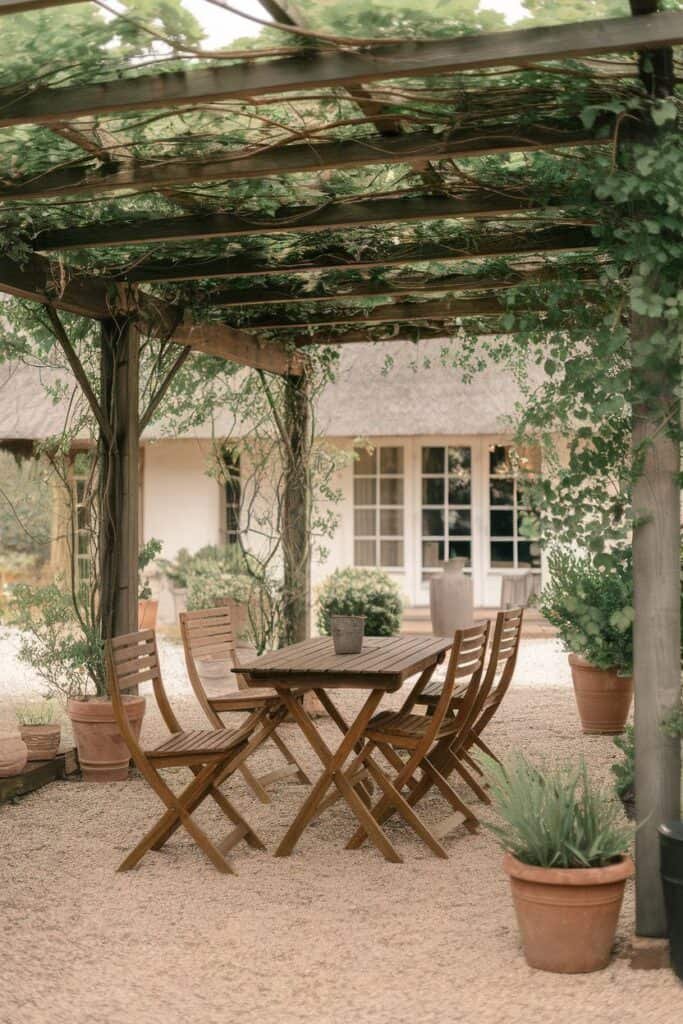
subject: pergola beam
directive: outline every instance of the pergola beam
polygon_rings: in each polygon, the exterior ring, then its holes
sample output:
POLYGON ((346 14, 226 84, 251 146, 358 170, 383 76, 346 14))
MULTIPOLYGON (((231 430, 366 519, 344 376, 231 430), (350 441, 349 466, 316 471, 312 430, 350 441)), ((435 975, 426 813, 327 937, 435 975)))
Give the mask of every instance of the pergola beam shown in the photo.
POLYGON ((221 323, 198 323, 180 325, 170 339, 179 345, 188 345, 202 353, 223 358, 242 365, 280 375, 296 375, 303 372, 303 363, 301 357, 291 346, 286 347, 275 341, 261 342, 253 335, 221 323))
MULTIPOLYGON (((483 277, 473 274, 454 274, 437 276, 426 280, 412 280, 408 277, 389 282, 357 281, 349 282, 347 290, 340 291, 338 284, 333 287, 324 285, 324 281, 315 288, 303 291, 299 288, 267 287, 256 287, 225 289, 206 294, 205 298, 211 306, 217 308, 246 307, 262 305, 318 303, 335 304, 360 298, 373 297, 401 297, 410 295, 478 291, 494 292, 543 281, 556 279, 559 275, 567 273, 559 268, 540 268, 527 270, 513 271, 506 277, 483 277)), ((572 269, 572 274, 582 280, 590 280, 597 276, 597 266, 572 269)))
POLYGON ((71 5, 76 3, 83 2, 83 0, 0 0, 0 16, 5 15, 18 14, 60 6, 71 5))
POLYGON ((167 188, 298 173, 314 173, 382 164, 391 165, 421 161, 484 156, 497 153, 602 144, 610 141, 612 131, 604 132, 605 120, 599 122, 598 130, 587 130, 577 121, 547 120, 521 127, 502 124, 454 130, 441 134, 424 131, 389 137, 317 142, 313 139, 305 143, 277 146, 258 150, 243 149, 228 153, 216 153, 194 159, 169 159, 145 162, 118 161, 115 153, 107 164, 99 165, 79 163, 68 166, 61 165, 14 184, 2 183, 0 200, 28 200, 71 194, 103 193, 117 191, 162 191, 167 188))
POLYGON ((386 266, 396 266, 429 262, 475 260, 492 256, 513 257, 524 254, 548 252, 587 252, 595 248, 597 243, 588 228, 551 228, 532 233, 502 233, 477 237, 475 233, 451 243, 432 243, 419 246, 401 245, 387 248, 384 253, 373 255, 360 254, 355 258, 345 250, 328 250, 315 255, 286 263, 276 263, 264 256, 245 253, 226 258, 209 258, 183 262, 160 264, 142 263, 120 275, 129 282, 172 281, 214 279, 226 277, 242 278, 277 274, 310 273, 321 270, 350 270, 386 266))
POLYGON ((366 227, 389 223, 427 222, 442 219, 475 218, 500 218, 529 211, 543 211, 549 208, 563 207, 565 201, 559 196, 547 197, 540 201, 526 195, 500 194, 497 190, 473 189, 457 198, 438 196, 412 196, 349 202, 336 202, 325 205, 282 207, 270 216, 255 214, 243 216, 232 213, 214 213, 130 222, 100 222, 77 227, 44 231, 36 236, 33 247, 39 251, 84 249, 94 247, 110 247, 244 236, 257 234, 306 233, 329 230, 366 227))
POLYGON ((634 18, 630 17, 483 34, 423 42, 412 41, 347 50, 309 52, 290 58, 213 66, 189 71, 127 77, 96 83, 56 88, 44 87, 2 96, 0 127, 31 123, 46 124, 77 118, 139 110, 177 108, 233 99, 238 100, 336 86, 347 87, 369 82, 529 64, 549 60, 585 57, 602 53, 631 52, 638 49, 652 50, 683 43, 683 13, 663 12, 634 18))

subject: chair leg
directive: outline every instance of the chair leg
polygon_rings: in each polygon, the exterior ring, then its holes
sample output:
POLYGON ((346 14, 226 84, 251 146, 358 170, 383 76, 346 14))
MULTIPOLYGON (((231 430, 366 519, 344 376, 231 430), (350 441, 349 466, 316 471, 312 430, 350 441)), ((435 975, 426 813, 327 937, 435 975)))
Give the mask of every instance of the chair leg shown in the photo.
POLYGON ((299 782, 304 785, 311 785, 311 781, 303 769, 300 763, 285 742, 281 737, 276 730, 272 734, 270 738, 274 744, 278 747, 288 764, 295 765, 297 769, 296 776, 299 782))
POLYGON ((475 735, 473 741, 482 751, 484 753, 495 761, 500 764, 500 762, 497 756, 491 750, 481 738, 479 735, 475 735))
POLYGON ((479 822, 476 816, 464 802, 457 795, 442 774, 432 763, 427 756, 423 762, 424 769, 445 798, 455 810, 463 814, 465 827, 471 832, 475 832, 479 826, 479 822))
POLYGON ((264 804, 269 804, 271 801, 269 794, 245 763, 244 765, 240 766, 239 770, 248 786, 250 787, 259 801, 264 804))
POLYGON ((490 805, 491 799, 486 791, 465 767, 459 757, 455 759, 454 769, 480 800, 485 804, 490 805))
POLYGON ((448 859, 448 854, 442 845, 432 834, 426 825, 401 794, 395 787, 391 781, 369 757, 365 762, 370 772, 392 804, 405 820, 436 855, 442 859, 448 859))

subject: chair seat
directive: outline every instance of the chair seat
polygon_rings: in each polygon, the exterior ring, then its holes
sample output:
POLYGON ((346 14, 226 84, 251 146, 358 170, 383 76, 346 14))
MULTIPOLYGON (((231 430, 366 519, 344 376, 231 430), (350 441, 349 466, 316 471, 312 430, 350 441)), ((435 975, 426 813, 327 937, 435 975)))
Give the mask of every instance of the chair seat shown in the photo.
MULTIPOLYGON (((370 722, 365 733, 370 739, 382 741, 392 737, 403 738, 414 742, 419 741, 431 725, 432 720, 429 716, 400 712, 385 711, 375 716, 370 722)), ((458 729, 457 719, 451 718, 445 718, 438 730, 435 739, 441 739, 454 734, 458 729)))
POLYGON ((183 731, 173 734, 164 742, 152 750, 145 752, 152 758, 194 757, 205 756, 210 759, 224 754, 232 748, 240 745, 244 740, 243 734, 235 730, 197 730, 193 731, 183 731))
MULTIPOLYGON (((416 698, 415 703, 429 705, 436 704, 441 696, 443 686, 443 682, 439 680, 431 680, 420 695, 416 698)), ((451 703, 456 703, 460 701, 464 695, 467 689, 467 684, 462 684, 455 687, 453 693, 451 703)))
POLYGON ((224 712, 248 710, 270 706, 275 707, 281 703, 281 699, 274 689, 267 687, 240 689, 209 697, 208 701, 213 710, 217 712, 224 712))

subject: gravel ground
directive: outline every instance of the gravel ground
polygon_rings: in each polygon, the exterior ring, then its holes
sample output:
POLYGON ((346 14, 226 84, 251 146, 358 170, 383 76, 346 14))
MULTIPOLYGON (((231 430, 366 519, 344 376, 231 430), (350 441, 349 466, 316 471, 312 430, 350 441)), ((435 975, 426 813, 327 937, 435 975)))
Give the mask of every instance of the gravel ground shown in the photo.
MULTIPOLYGON (((486 829, 472 837, 459 827, 445 839, 449 861, 439 861, 401 825, 391 827, 391 838, 406 860, 403 865, 388 865, 372 847, 347 852, 342 847, 354 827, 349 810, 338 803, 308 830, 292 858, 278 859, 238 846, 231 855, 239 876, 219 876, 187 836, 179 832, 161 853, 149 854, 134 872, 119 876, 114 868, 160 812, 160 804, 140 777, 102 786, 74 781, 53 784, 15 804, 0 806, 0 923, 3 932, 0 1024, 228 1024, 235 1019, 246 1024, 426 1024, 597 1021, 601 1024, 656 1024, 670 1020, 682 990, 670 972, 631 971, 623 951, 632 927, 632 891, 627 891, 614 961, 607 970, 588 976, 563 977, 530 970, 523 960, 499 849, 486 829)), ((517 677, 499 719, 493 721, 487 738, 500 754, 519 747, 535 758, 585 755, 593 776, 607 780, 615 752, 610 739, 580 734, 564 656, 555 641, 525 641, 517 677)), ((304 789, 284 780, 272 789, 273 804, 258 805, 239 779, 228 790, 272 852, 304 797, 304 789)), ((15 636, 0 637, 0 708, 7 721, 12 700, 40 689, 10 657, 15 636)), ((188 727, 204 725, 183 679, 178 648, 165 643, 161 654, 181 721, 188 727)), ((320 768, 294 724, 285 726, 285 736, 314 775, 320 768)), ((225 824, 208 804, 200 818, 214 837, 226 833, 225 824)), ((152 743, 163 734, 159 719, 150 706, 145 723, 146 738, 152 743)), ((424 803, 424 818, 438 821, 444 806, 437 796, 424 803)), ((275 750, 258 754, 263 771, 280 763, 275 750)), ((350 712, 357 706, 358 695, 343 695, 338 702, 350 712)), ((327 719, 321 725, 332 743, 338 734, 327 719)), ((180 784, 184 771, 167 773, 180 784)), ((488 813, 471 801, 484 820, 488 813)))

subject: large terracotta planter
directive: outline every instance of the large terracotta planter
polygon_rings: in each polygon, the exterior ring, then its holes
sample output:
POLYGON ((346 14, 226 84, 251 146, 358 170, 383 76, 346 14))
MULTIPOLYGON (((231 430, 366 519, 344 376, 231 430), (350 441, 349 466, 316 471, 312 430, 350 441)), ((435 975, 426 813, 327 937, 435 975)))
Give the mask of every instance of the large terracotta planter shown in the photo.
POLYGON ((609 963, 626 881, 634 872, 633 861, 627 856, 606 867, 567 869, 545 868, 526 865, 507 852, 503 866, 510 878, 513 900, 526 960, 531 968, 558 973, 586 973, 602 969, 609 963))
MULTIPOLYGON (((127 779, 130 754, 117 725, 111 701, 102 697, 83 701, 70 699, 67 704, 67 710, 71 721, 84 781, 100 782, 119 781, 127 779)), ((139 737, 145 709, 145 698, 134 695, 124 695, 123 702, 134 736, 139 737)))
POLYGON ((44 725, 24 725, 20 727, 20 735, 28 749, 28 761, 49 761, 55 757, 59 748, 61 736, 61 726, 57 724, 46 724, 44 725))
POLYGON ((25 767, 28 759, 28 751, 26 745, 17 733, 0 735, 0 778, 15 776, 21 773, 25 767))
POLYGON ((156 629, 159 602, 156 600, 138 600, 138 630, 149 629, 156 629))
POLYGON ((631 677, 620 677, 615 669, 597 669, 579 655, 571 653, 569 659, 577 704, 583 732, 587 734, 615 735, 623 732, 627 722, 633 696, 633 681, 631 677))

